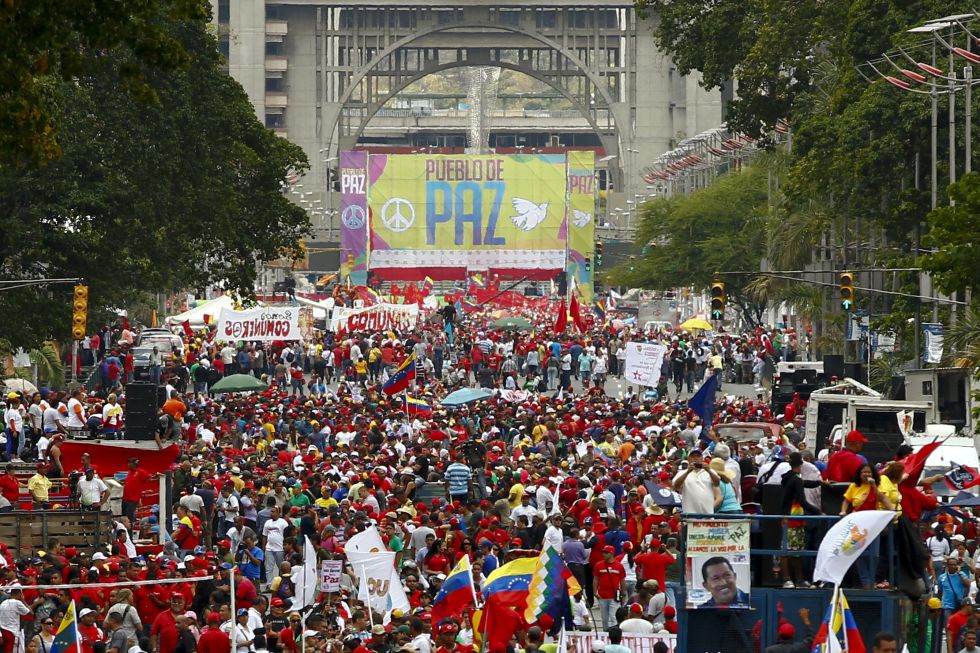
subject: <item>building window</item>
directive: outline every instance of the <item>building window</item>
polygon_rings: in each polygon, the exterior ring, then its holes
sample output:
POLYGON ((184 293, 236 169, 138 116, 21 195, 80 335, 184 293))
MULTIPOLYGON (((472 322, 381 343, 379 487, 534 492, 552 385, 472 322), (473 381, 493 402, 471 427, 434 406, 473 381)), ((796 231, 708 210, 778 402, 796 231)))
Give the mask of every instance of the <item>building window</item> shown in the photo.
POLYGON ((226 62, 230 59, 230 40, 228 35, 223 35, 219 42, 219 52, 226 62))
POLYGON ((267 128, 274 129, 280 129, 284 127, 284 114, 280 113, 272 114, 267 113, 265 117, 265 124, 267 128))
POLYGON ((266 55, 271 56, 281 56, 285 54, 284 42, 280 41, 266 41, 266 55))
POLYGON ((230 0, 218 0, 218 23, 228 23, 230 20, 230 0))
POLYGON ((286 88, 285 87, 284 79, 280 77, 276 77, 274 78, 266 78, 265 83, 265 88, 267 93, 278 93, 285 92, 286 88))
POLYGON ((536 13, 536 24, 538 28, 554 28, 557 24, 557 12, 554 10, 541 10, 536 13))

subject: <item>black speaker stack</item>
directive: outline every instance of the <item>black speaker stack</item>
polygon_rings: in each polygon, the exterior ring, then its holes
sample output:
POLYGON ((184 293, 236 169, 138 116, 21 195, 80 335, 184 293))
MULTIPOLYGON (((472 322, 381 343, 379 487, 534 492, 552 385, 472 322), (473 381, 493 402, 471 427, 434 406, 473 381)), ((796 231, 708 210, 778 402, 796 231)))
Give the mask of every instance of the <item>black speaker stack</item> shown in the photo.
POLYGON ((133 382, 125 386, 126 403, 124 413, 125 434, 128 440, 153 440, 155 435, 160 398, 159 390, 166 390, 153 383, 141 382, 133 382))

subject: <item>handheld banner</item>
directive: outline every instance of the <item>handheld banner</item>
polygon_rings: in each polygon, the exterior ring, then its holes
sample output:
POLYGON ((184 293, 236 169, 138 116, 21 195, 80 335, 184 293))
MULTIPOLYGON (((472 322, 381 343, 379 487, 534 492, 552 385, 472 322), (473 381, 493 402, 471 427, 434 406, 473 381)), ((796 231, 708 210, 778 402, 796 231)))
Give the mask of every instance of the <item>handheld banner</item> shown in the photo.
POLYGON ((217 321, 216 339, 222 341, 292 341, 302 339, 299 324, 299 309, 292 307, 276 307, 239 311, 223 308, 217 321))

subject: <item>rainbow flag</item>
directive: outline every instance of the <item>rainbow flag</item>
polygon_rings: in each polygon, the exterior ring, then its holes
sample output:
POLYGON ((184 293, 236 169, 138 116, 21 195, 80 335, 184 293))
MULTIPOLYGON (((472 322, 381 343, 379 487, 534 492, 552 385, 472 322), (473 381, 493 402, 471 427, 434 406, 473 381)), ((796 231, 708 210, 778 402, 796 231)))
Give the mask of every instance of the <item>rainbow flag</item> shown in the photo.
POLYGON ((433 623, 438 623, 444 619, 459 616, 467 606, 474 606, 476 601, 476 594, 468 555, 464 555, 449 574, 433 601, 431 610, 433 623))
POLYGON ((582 591, 581 586, 562 560, 558 551, 550 546, 537 557, 538 564, 530 582, 524 618, 528 624, 533 624, 546 614, 551 616, 555 625, 559 627, 564 617, 567 627, 571 622, 571 607, 570 596, 582 591))
POLYGON ((855 620, 843 592, 838 588, 835 592, 824 618, 814 637, 811 653, 832 653, 843 650, 849 653, 865 653, 866 648, 855 620))
POLYGON ((408 386, 416 377, 416 358, 414 353, 405 359, 405 360, 383 385, 382 390, 385 394, 392 395, 406 390, 408 386))
POLYGON ((593 312, 596 316, 600 324, 604 324, 606 320, 606 314, 607 314, 605 301, 598 300, 593 308, 593 312))
POLYGON ((67 609, 53 640, 49 653, 80 653, 80 637, 78 631, 76 616, 76 608, 75 601, 72 600, 67 609))
POLYGON ((422 288, 425 293, 430 293, 434 285, 434 281, 430 276, 426 276, 423 281, 422 288))
POLYGON ((406 396, 406 414, 414 416, 431 416, 432 412, 432 408, 430 404, 420 399, 410 396, 406 396))

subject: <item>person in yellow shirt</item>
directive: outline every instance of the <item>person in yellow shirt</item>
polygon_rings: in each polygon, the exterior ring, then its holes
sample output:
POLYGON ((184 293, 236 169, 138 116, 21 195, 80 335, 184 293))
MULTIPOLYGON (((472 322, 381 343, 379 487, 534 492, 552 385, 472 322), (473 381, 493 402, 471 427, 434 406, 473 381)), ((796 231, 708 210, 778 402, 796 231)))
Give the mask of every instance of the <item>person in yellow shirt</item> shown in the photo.
POLYGON ((233 484, 236 490, 239 494, 244 487, 246 483, 241 476, 241 472, 240 468, 236 466, 231 469, 231 473, 230 480, 233 484))
POLYGON ((604 454, 610 458, 618 456, 620 445, 615 439, 614 433, 610 432, 605 434, 604 441, 597 446, 604 454))
POLYGON ((547 425, 542 418, 534 427, 532 431, 532 437, 535 444, 539 443, 546 435, 548 430, 547 425))
POLYGON ((368 361, 362 357, 354 363, 355 372, 357 380, 362 383, 366 381, 367 377, 368 367, 368 361))
POLYGON ((901 494, 899 488, 900 483, 904 474, 904 465, 898 461, 890 461, 880 473, 879 484, 878 486, 880 494, 887 499, 888 506, 879 498, 876 509, 883 510, 894 510, 896 513, 896 518, 902 514, 901 499, 901 494))
POLYGON ((28 481, 27 486, 32 498, 34 509, 50 509, 49 492, 53 484, 51 480, 47 477, 48 464, 40 461, 37 465, 37 471, 28 481))

